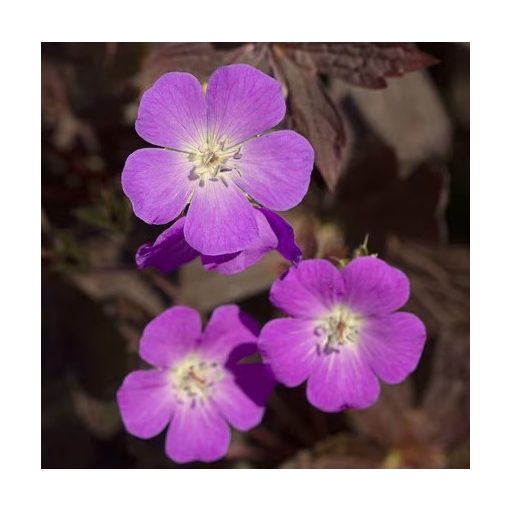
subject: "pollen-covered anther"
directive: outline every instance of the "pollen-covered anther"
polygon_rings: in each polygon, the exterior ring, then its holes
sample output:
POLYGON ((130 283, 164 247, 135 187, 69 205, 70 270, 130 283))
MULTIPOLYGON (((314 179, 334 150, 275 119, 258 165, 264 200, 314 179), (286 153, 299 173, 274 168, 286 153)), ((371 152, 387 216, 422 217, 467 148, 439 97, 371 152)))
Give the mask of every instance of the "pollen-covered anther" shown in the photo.
POLYGON ((176 395, 178 402, 182 404, 188 403, 193 405, 198 401, 203 401, 211 396, 214 391, 215 384, 222 380, 224 375, 221 367, 216 362, 207 362, 194 355, 185 359, 172 368, 170 374, 171 378, 172 388, 176 395))
MULTIPOLYGON (((240 175, 242 175, 237 163, 241 158, 241 145, 225 149, 226 140, 222 140, 213 146, 200 146, 196 152, 190 154, 190 159, 195 165, 193 172, 202 184, 207 180, 218 180, 220 172, 223 173, 235 171, 240 175)), ((223 183, 227 182, 222 178, 223 183)))
POLYGON ((319 324, 315 329, 315 333, 320 339, 317 349, 324 353, 338 352, 342 346, 347 346, 355 343, 358 337, 361 322, 361 318, 345 306, 337 309, 330 315, 321 320, 319 324))

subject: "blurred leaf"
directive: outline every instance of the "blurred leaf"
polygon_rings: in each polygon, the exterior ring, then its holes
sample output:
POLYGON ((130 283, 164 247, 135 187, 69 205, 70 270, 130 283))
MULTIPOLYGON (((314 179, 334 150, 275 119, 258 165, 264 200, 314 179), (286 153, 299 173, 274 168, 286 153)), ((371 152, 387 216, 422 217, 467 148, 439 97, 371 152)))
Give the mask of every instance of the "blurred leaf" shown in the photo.
POLYGON ((285 46, 298 64, 309 69, 314 69, 320 73, 329 74, 338 77, 351 84, 358 86, 377 89, 386 87, 387 83, 385 78, 402 76, 403 74, 425 68, 438 62, 435 58, 421 51, 413 43, 307 43, 291 44, 285 46))
POLYGON ((131 230, 133 217, 131 205, 125 196, 120 193, 113 192, 109 194, 109 204, 113 220, 117 229, 121 232, 125 233, 129 233, 131 230))
POLYGON ((317 217, 312 213, 310 214, 303 214, 294 224, 296 242, 301 249, 304 259, 315 258, 318 251, 318 232, 321 225, 317 217))
POLYGON ((70 283, 95 302, 108 304, 110 308, 115 308, 115 313, 125 309, 126 316, 138 319, 142 322, 158 314, 165 309, 167 304, 160 293, 148 282, 145 274, 137 270, 134 264, 125 265, 121 262, 124 255, 125 241, 122 236, 108 237, 95 235, 83 240, 80 244, 80 248, 87 254, 89 265, 86 271, 74 272, 66 275, 70 283))
POLYGON ((278 270, 281 259, 280 255, 275 252, 270 252, 259 263, 238 274, 226 276, 215 272, 205 272, 199 260, 195 260, 180 269, 181 294, 180 299, 181 303, 194 307, 203 312, 208 312, 217 306, 226 303, 239 301, 268 290, 274 280, 279 274, 278 270))
POLYGON ((151 285, 146 282, 143 274, 135 269, 127 269, 125 270, 115 270, 73 274, 71 277, 74 284, 89 295, 93 299, 104 302, 112 300, 119 301, 127 301, 146 313, 150 317, 161 313, 165 308, 164 303, 160 296, 151 285))
POLYGON ((365 410, 359 411, 349 411, 347 415, 350 422, 354 427, 358 431, 369 438, 374 439, 380 444, 389 447, 396 445, 403 432, 402 427, 402 423, 403 417, 406 411, 411 408, 414 402, 414 390, 413 383, 409 380, 397 385, 393 385, 381 384, 381 392, 378 401, 371 407, 365 410))
POLYGON ((55 255, 55 267, 60 270, 65 271, 83 270, 89 267, 90 263, 88 255, 86 251, 76 238, 72 232, 63 230, 55 232, 53 239, 53 248, 55 255))
POLYGON ((76 378, 81 388, 93 397, 101 399, 113 399, 115 392, 126 373, 128 368, 126 342, 118 330, 113 319, 106 314, 103 305, 93 300, 75 286, 69 284, 62 278, 53 277, 51 289, 55 292, 54 305, 57 309, 61 318, 59 334, 71 374, 76 378))
POLYGON ((444 446, 440 440, 440 431, 432 416, 424 410, 414 406, 412 382, 408 380, 396 386, 381 385, 381 396, 375 405, 363 411, 350 411, 348 414, 351 425, 367 440, 374 440, 382 447, 386 448, 386 457, 379 467, 394 468, 441 468, 446 467, 447 457, 444 446))
POLYGON ((202 81, 206 81, 216 68, 236 60, 239 56, 249 60, 250 50, 253 46, 245 45, 239 48, 225 49, 217 49, 213 43, 203 43, 161 43, 153 45, 142 63, 140 71, 136 78, 136 84, 140 90, 144 91, 153 84, 155 80, 165 73, 177 71, 187 72, 196 76, 202 81))
POLYGON ((393 237, 388 245, 388 257, 407 273, 411 281, 412 294, 409 306, 427 325, 428 340, 421 368, 424 370, 428 363, 428 383, 422 392, 423 408, 433 420, 439 432, 439 441, 448 449, 460 444, 468 438, 469 434, 469 254, 467 247, 455 246, 438 247, 415 243, 404 243, 393 237))
POLYGON ((127 233, 130 231, 132 222, 132 212, 129 203, 123 195, 116 191, 109 189, 101 188, 101 194, 100 203, 79 208, 72 212, 79 220, 88 225, 106 233, 111 234, 127 233))
POLYGON ((353 246, 359 244, 370 232, 370 249, 376 253, 383 253, 386 236, 391 233, 408 238, 419 238, 424 241, 439 242, 446 242, 447 234, 444 214, 447 203, 449 184, 449 176, 445 165, 437 161, 433 160, 414 166, 407 176, 402 176, 399 171, 399 164, 393 149, 383 142, 371 129, 355 105, 352 101, 346 104, 344 111, 348 113, 349 129, 357 134, 351 137, 352 143, 350 147, 351 156, 337 193, 337 199, 332 212, 343 220, 347 244, 353 246))
POLYGON ((430 160, 446 161, 450 155, 452 139, 452 125, 445 108, 434 83, 426 72, 415 72, 396 80, 390 80, 387 88, 376 91, 349 85, 339 80, 333 80, 328 90, 336 104, 341 104, 347 95, 354 100, 358 109, 375 133, 390 147, 394 150, 400 166, 399 173, 404 174, 420 163, 430 160))
POLYGON ((315 163, 330 190, 334 190, 342 171, 342 150, 346 142, 345 133, 342 120, 337 109, 327 95, 322 84, 317 76, 311 73, 304 71, 297 66, 280 51, 274 51, 274 66, 279 70, 285 81, 289 94, 288 98, 291 116, 297 130, 309 139, 315 151, 315 163))
POLYGON ((43 58, 41 68, 42 121, 44 126, 51 130, 53 144, 59 149, 65 151, 70 150, 78 140, 90 150, 95 150, 98 146, 98 142, 91 125, 87 122, 75 115, 69 95, 69 83, 74 76, 75 68, 43 58))
POLYGON ((88 430, 95 436, 102 439, 108 439, 114 436, 120 430, 121 422, 116 402, 114 399, 108 400, 97 399, 92 397, 75 385, 71 392, 72 401, 76 413, 88 430))
POLYGON ((281 468, 322 469, 327 468, 332 469, 355 468, 370 469, 379 467, 384 458, 384 451, 377 444, 370 444, 352 435, 341 433, 318 442, 311 450, 303 450, 280 466, 281 468))
POLYGON ((289 221, 295 230, 296 242, 302 250, 304 259, 311 258, 324 258, 334 260, 340 260, 348 255, 348 248, 345 243, 343 233, 339 227, 334 222, 321 223, 313 211, 304 207, 297 208, 289 214, 285 218, 289 221))
POLYGON ((88 206, 76 209, 73 213, 77 218, 88 225, 100 230, 104 230, 110 233, 114 233, 116 230, 115 226, 102 206, 88 206))

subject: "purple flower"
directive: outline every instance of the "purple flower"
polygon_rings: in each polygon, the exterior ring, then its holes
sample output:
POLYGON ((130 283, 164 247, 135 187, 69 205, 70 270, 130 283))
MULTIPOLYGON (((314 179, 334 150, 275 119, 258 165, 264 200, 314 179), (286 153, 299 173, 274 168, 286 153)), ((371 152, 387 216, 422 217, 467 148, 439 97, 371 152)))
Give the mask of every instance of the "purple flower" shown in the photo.
MULTIPOLYGON (((286 259, 295 264, 301 259, 301 252, 294 240, 294 233, 290 225, 275 213, 263 208, 254 208, 258 228, 259 236, 251 246, 241 251, 231 254, 211 256, 206 254, 201 256, 202 263, 207 270, 228 274, 238 273, 257 262, 268 252, 276 249, 286 259)), ((184 236, 185 217, 182 217, 160 235, 154 242, 142 245, 138 250, 136 256, 136 264, 139 269, 152 267, 164 272, 169 272, 192 260, 201 254, 193 249, 187 242, 184 236)))
POLYGON ((379 393, 378 377, 388 383, 399 383, 416 368, 424 346, 426 333, 423 323, 413 314, 395 311, 407 302, 411 289, 406 275, 377 258, 368 256, 356 258, 340 271, 327 260, 305 260, 273 284, 270 295, 272 303, 292 317, 270 321, 263 329, 259 339, 259 347, 265 361, 269 363, 277 380, 288 386, 296 386, 307 380, 307 397, 312 404, 323 411, 334 412, 349 408, 366 408, 377 400, 379 393))
POLYGON ((164 148, 148 148, 137 150, 128 157, 122 175, 122 187, 132 203, 135 214, 147 223, 164 224, 176 219, 189 203, 183 231, 187 243, 203 255, 220 255, 239 252, 253 246, 260 235, 256 214, 250 200, 272 210, 287 210, 299 204, 308 189, 314 156, 312 147, 304 137, 292 131, 286 130, 259 135, 277 125, 285 116, 285 103, 279 82, 249 65, 238 64, 220 68, 211 75, 205 96, 199 81, 191 74, 176 72, 163 75, 142 97, 135 127, 139 135, 149 142, 164 148))
POLYGON ((237 429, 245 431, 259 424, 263 416, 265 404, 274 384, 273 377, 268 367, 261 363, 237 363, 243 358, 256 352, 257 324, 234 305, 226 305, 215 309, 205 330, 201 332, 201 318, 196 310, 183 306, 174 306, 153 319, 145 328, 140 343, 140 356, 156 369, 134 371, 126 377, 117 394, 118 403, 123 422, 130 433, 144 439, 156 436, 170 423, 166 437, 165 453, 176 462, 182 463, 197 460, 208 462, 217 460, 226 454, 230 441, 229 423, 237 429))

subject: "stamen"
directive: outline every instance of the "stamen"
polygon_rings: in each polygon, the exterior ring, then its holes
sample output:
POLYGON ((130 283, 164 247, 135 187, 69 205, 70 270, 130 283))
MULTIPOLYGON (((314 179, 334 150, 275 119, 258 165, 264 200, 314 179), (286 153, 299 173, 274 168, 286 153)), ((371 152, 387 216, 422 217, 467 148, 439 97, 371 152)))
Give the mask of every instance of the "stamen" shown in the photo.
POLYGON ((204 161, 204 165, 208 165, 215 156, 214 152, 209 152, 206 157, 204 161))
POLYGON ((179 403, 194 406, 209 398, 214 391, 216 383, 223 378, 223 370, 215 363, 211 363, 200 359, 195 355, 191 355, 183 360, 171 369, 170 374, 172 391, 176 394, 176 399, 179 403))
MULTIPOLYGON (((207 180, 218 180, 218 177, 221 172, 235 171, 240 176, 242 176, 241 171, 234 162, 240 160, 242 156, 241 151, 243 146, 237 146, 231 149, 225 149, 227 140, 224 136, 214 145, 200 145, 195 153, 189 156, 190 161, 194 163, 194 169, 190 175, 191 180, 195 174, 200 178, 200 186, 204 186, 207 180)), ((220 180, 225 183, 224 179, 220 180)))
POLYGON ((329 316, 325 317, 318 326, 315 327, 314 334, 320 338, 317 345, 319 350, 326 354, 334 352, 340 352, 341 348, 345 347, 356 342, 359 334, 359 330, 361 322, 361 317, 345 306, 340 306, 329 316))

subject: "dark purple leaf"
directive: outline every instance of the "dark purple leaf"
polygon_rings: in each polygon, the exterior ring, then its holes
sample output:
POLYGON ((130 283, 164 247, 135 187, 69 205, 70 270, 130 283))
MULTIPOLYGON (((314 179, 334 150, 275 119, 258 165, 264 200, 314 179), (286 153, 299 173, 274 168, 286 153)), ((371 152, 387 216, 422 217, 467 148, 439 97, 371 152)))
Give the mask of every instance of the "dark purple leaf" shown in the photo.
POLYGON ((413 43, 305 43, 285 45, 285 49, 300 66, 315 70, 320 73, 333 75, 351 84, 374 89, 383 88, 387 86, 385 78, 402 76, 403 74, 421 69, 437 63, 435 58, 421 51, 413 43))
POLYGON ((276 51, 273 62, 278 74, 280 74, 285 82, 288 90, 288 99, 291 116, 297 130, 309 139, 315 151, 315 163, 330 190, 334 190, 342 171, 342 154, 346 139, 342 120, 338 110, 327 95, 319 78, 313 74, 301 69, 279 52, 276 51))

